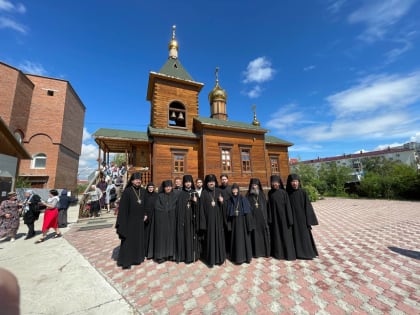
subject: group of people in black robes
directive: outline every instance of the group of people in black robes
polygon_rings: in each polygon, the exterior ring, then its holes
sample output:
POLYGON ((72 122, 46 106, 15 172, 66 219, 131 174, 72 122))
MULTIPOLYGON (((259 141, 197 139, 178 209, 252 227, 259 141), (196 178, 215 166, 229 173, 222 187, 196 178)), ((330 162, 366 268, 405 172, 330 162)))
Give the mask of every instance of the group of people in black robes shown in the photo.
POLYGON ((318 255, 310 227, 319 223, 307 194, 300 186, 299 177, 295 174, 289 175, 285 189, 280 177, 275 175, 271 176, 271 189, 266 198, 259 178, 251 178, 246 194, 241 194, 238 184, 227 185, 227 181, 219 187, 215 174, 206 175, 202 191, 196 191, 192 175, 184 175, 181 186, 174 190, 172 180, 163 181, 157 193, 153 183, 148 183, 145 190, 141 185, 141 173, 133 173, 121 197, 116 226, 117 233, 121 241, 117 262, 125 270, 148 259, 152 259, 159 263, 166 261, 191 263, 200 259, 210 267, 223 264, 227 258, 234 264, 250 263, 252 258, 267 257, 290 260, 301 259, 312 259, 318 255))

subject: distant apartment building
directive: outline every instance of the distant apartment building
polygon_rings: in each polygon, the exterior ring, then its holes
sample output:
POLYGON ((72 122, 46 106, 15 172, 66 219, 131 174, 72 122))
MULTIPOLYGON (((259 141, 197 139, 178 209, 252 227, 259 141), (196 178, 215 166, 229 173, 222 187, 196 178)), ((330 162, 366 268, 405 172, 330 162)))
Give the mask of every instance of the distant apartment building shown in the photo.
POLYGON ((17 177, 28 183, 30 187, 50 189, 54 188, 61 189, 75 190, 77 185, 77 175, 83 135, 84 117, 86 108, 69 82, 65 80, 27 74, 7 64, 0 62, 0 116, 4 123, 17 140, 16 147, 20 144, 29 153, 29 157, 21 158, 14 153, 6 152, 0 148, 0 175, 4 178, 11 178, 14 188, 17 177))
POLYGON ((392 161, 399 161, 414 168, 420 173, 420 143, 415 142, 411 142, 397 147, 389 147, 383 150, 364 152, 360 151, 359 153, 348 154, 344 154, 340 156, 320 158, 310 160, 300 161, 296 159, 290 159, 290 165, 292 170, 299 163, 311 165, 317 170, 319 170, 323 164, 335 163, 340 166, 351 168, 353 170, 352 174, 352 181, 360 181, 364 173, 363 164, 363 160, 367 158, 382 157, 392 161))

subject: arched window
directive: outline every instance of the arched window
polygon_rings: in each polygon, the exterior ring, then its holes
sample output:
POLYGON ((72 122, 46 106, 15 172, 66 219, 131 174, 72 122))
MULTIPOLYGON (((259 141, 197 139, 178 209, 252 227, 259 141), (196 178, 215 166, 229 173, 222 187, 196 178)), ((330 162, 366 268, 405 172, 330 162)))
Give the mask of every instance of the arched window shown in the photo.
POLYGON ((184 127, 186 127, 186 112, 185 107, 182 103, 175 101, 176 102, 172 102, 169 106, 168 114, 169 116, 168 121, 169 126, 184 127))
POLYGON ((32 158, 32 161, 31 168, 38 169, 44 169, 46 168, 46 164, 47 156, 43 153, 37 153, 39 154, 35 154, 32 158))

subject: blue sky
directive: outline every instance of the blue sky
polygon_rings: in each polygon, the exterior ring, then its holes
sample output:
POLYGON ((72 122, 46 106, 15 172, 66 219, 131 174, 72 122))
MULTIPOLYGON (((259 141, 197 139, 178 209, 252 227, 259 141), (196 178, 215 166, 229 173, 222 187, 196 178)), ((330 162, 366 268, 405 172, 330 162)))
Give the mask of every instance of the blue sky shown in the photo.
POLYGON ((168 44, 172 34, 172 25, 176 25, 176 37, 179 44, 179 59, 194 80, 204 84, 199 99, 200 116, 209 116, 208 94, 215 85, 215 68, 219 67, 219 84, 228 94, 227 111, 231 121, 251 122, 253 117, 252 105, 256 105, 257 118, 270 134, 294 143, 289 152, 289 157, 304 160, 379 149, 420 139, 420 0, 375 0, 221 1, 83 1, 79 0, 65 1, 20 1, 0 0, 0 60, 27 73, 68 80, 86 106, 84 137, 80 167, 81 178, 96 166, 97 148, 90 135, 100 128, 147 131, 150 105, 146 100, 149 71, 159 71, 168 57, 168 44))

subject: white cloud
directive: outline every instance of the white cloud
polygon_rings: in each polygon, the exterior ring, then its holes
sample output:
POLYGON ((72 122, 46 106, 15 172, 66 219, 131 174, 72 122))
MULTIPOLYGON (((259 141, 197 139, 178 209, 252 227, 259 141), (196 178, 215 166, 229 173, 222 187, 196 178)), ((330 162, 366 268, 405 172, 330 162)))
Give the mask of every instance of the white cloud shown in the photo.
POLYGON ((4 0, 0 0, 0 13, 5 12, 9 14, 7 17, 3 15, 0 16, 0 29, 11 29, 19 32, 24 34, 27 33, 27 28, 23 25, 14 20, 10 15, 12 15, 16 13, 24 14, 26 12, 26 8, 23 4, 19 3, 15 5, 10 1, 4 0))
POLYGON ((267 127, 276 130, 280 130, 284 133, 287 131, 285 130, 291 128, 298 123, 299 125, 304 124, 310 124, 314 123, 313 121, 305 120, 305 114, 297 109, 299 108, 298 104, 292 103, 284 106, 271 115, 271 119, 266 123, 267 127))
POLYGON ((78 177, 82 179, 84 179, 88 177, 93 171, 97 169, 98 165, 97 163, 98 153, 98 146, 95 144, 89 144, 83 143, 82 146, 81 155, 79 159, 79 164, 78 177))
POLYGON ((48 73, 41 64, 31 62, 31 61, 26 60, 21 64, 17 67, 20 69, 24 72, 30 74, 43 76, 47 76, 48 73))
POLYGON ((314 65, 309 65, 311 66, 304 67, 303 71, 304 69, 305 73, 307 71, 313 70, 317 67, 314 65))
POLYGON ((373 42, 377 40, 382 40, 389 31, 410 9, 416 0, 372 0, 364 2, 366 3, 348 16, 348 21, 353 24, 358 23, 364 24, 366 28, 359 38, 368 42, 373 42))
POLYGON ((253 82, 260 83, 268 81, 272 79, 276 71, 272 68, 271 63, 266 57, 260 57, 253 60, 248 64, 247 69, 244 73, 245 76, 244 83, 251 83, 253 82))
POLYGON ((0 16, 0 29, 4 29, 7 28, 12 29, 21 33, 26 34, 27 32, 27 30, 25 26, 9 18, 2 16, 0 16))
POLYGON ((258 85, 256 85, 248 91, 245 91, 244 94, 245 94, 250 98, 257 98, 261 95, 262 91, 262 88, 258 85))
POLYGON ((327 100, 331 105, 338 117, 343 117, 352 115, 380 110, 382 111, 397 110, 412 104, 420 99, 420 72, 416 72, 405 76, 399 76, 395 75, 391 76, 384 75, 378 76, 369 76, 363 79, 360 84, 343 91, 327 97, 327 100))
POLYGON ((88 140, 91 140, 92 139, 91 135, 86 128, 85 126, 83 129, 83 136, 82 141, 84 142, 88 140))
POLYGON ((334 14, 338 13, 347 1, 348 0, 334 0, 328 5, 327 10, 334 14))

